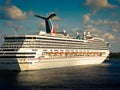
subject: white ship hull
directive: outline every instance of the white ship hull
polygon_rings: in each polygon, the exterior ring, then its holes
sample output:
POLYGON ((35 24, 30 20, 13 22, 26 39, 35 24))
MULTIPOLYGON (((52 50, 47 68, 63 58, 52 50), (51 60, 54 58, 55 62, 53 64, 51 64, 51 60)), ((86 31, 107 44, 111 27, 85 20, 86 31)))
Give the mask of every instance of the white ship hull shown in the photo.
POLYGON ((12 60, 11 58, 11 62, 6 60, 4 60, 4 63, 0 65, 0 70, 17 70, 21 71, 28 70, 33 70, 44 69, 53 68, 64 67, 71 66, 84 65, 95 64, 99 64, 103 62, 106 58, 107 57, 82 57, 78 58, 71 58, 55 59, 48 59, 44 60, 46 59, 40 60, 32 58, 34 59, 27 59, 23 61, 18 60, 20 59, 16 60, 12 60), (15 62, 12 62, 13 61, 15 62))

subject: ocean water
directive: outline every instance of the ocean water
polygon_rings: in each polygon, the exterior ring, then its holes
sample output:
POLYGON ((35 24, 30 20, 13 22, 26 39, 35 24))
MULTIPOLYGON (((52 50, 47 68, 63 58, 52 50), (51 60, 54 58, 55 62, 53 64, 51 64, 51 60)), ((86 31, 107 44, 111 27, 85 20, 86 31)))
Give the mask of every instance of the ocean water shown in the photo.
POLYGON ((120 90, 120 59, 116 58, 118 59, 113 58, 115 59, 110 59, 109 61, 105 61, 103 64, 93 65, 78 66, 70 67, 59 68, 42 70, 30 71, 19 72, 15 71, 0 71, 0 90, 120 90))

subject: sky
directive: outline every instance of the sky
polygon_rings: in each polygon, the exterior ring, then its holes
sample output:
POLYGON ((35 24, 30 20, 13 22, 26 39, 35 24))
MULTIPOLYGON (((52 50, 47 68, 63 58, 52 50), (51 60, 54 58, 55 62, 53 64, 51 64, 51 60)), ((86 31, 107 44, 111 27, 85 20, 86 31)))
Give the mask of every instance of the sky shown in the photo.
POLYGON ((3 43, 4 39, 3 40, 4 35, 9 34, 7 35, 22 34, 31 34, 37 32, 41 30, 45 31, 45 25, 44 20, 34 17, 35 14, 44 16, 48 16, 50 14, 48 13, 55 12, 56 14, 56 18, 55 16, 53 20, 52 19, 54 27, 56 31, 57 32, 61 32, 59 31, 66 30, 71 36, 75 36, 77 32, 81 33, 85 31, 88 31, 92 33, 93 34, 97 35, 102 38, 103 38, 107 41, 110 42, 110 51, 113 52, 120 52, 120 0, 0 0, 0 45, 3 43))

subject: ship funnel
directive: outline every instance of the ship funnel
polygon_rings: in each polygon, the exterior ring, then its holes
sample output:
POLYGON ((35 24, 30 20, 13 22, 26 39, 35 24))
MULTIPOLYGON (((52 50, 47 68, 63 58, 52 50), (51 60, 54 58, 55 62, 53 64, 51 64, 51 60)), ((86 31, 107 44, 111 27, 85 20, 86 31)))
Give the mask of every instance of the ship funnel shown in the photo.
POLYGON ((47 18, 47 19, 51 19, 55 17, 57 15, 54 13, 50 13, 48 17, 47 18))
POLYGON ((51 21, 56 15, 55 13, 50 13, 49 16, 45 17, 38 15, 36 15, 34 16, 45 20, 46 29, 46 33, 51 33, 51 32, 53 29, 53 25, 51 21))

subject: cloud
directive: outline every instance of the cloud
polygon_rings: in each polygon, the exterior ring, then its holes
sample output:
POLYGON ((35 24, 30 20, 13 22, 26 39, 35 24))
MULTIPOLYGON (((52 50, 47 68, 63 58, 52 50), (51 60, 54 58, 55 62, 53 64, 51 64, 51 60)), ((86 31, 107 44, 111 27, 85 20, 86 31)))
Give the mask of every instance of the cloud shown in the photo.
POLYGON ((24 30, 26 28, 22 25, 14 23, 11 21, 6 21, 6 25, 10 27, 15 28, 17 30, 24 30))
POLYGON ((11 21, 6 21, 6 25, 9 26, 13 26, 13 22, 11 21))
MULTIPOLYGON (((98 29, 92 25, 85 25, 84 28, 85 28, 85 32, 91 32, 91 34, 104 38, 104 39, 109 41, 114 40, 117 38, 112 34, 108 32, 103 32, 103 31, 98 29)), ((117 32, 116 29, 115 31, 117 32)))
POLYGON ((8 8, 5 8, 5 12, 6 16, 12 19, 25 19, 26 17, 26 13, 21 11, 20 9, 15 6, 12 6, 8 8))
POLYGON ((92 22, 97 25, 118 25, 119 22, 116 20, 113 21, 105 19, 103 20, 99 19, 99 20, 95 22, 96 21, 92 22))
POLYGON ((51 20, 58 21, 62 21, 62 19, 60 17, 56 16, 51 20))
POLYGON ((110 33, 106 32, 108 33, 103 34, 103 37, 107 39, 108 40, 115 40, 115 36, 110 33))
POLYGON ((33 11, 28 11, 28 15, 30 16, 34 16, 34 15, 33 11))
POLYGON ((59 24, 54 24, 54 27, 57 32, 58 30, 59 32, 60 28, 59 24))
POLYGON ((116 40, 116 36, 108 32, 104 32, 100 30, 99 30, 93 26, 94 27, 87 27, 85 30, 85 32, 91 32, 91 34, 105 39, 106 40, 112 42, 110 43, 114 43, 116 40))
POLYGON ((110 29, 108 30, 114 32, 119 32, 120 30, 120 22, 117 20, 112 20, 102 19, 104 20, 99 19, 98 21, 92 21, 91 19, 90 24, 91 24, 95 26, 106 26, 110 29))
POLYGON ((15 30, 24 30, 26 28, 24 26, 20 25, 16 25, 14 26, 15 30))
POLYGON ((15 29, 16 30, 25 30, 25 27, 24 26, 19 24, 19 25, 14 23, 11 21, 6 21, 6 25, 15 29))
POLYGON ((78 32, 76 31, 81 30, 77 27, 75 28, 70 29, 75 32, 78 32))
POLYGON ((40 27, 45 28, 45 21, 41 21, 43 22, 40 22, 40 27))
POLYGON ((96 28, 92 25, 85 25, 84 28, 85 28, 85 32, 91 32, 93 34, 101 34, 101 31, 96 28))
POLYGON ((21 9, 16 6, 10 4, 10 0, 7 0, 5 4, 5 6, 0 6, 0 11, 3 13, 1 14, 5 16, 2 17, 10 19, 20 19, 18 20, 22 19, 26 19, 27 17, 26 13, 21 10, 21 9))
POLYGON ((99 10, 103 8, 111 8, 109 9, 114 8, 117 6, 115 5, 113 5, 108 2, 108 0, 86 0, 85 6, 87 6, 92 10, 94 14, 99 10))
POLYGON ((114 32, 118 32, 118 30, 114 28, 111 30, 114 32))
POLYGON ((116 21, 116 23, 111 24, 111 28, 113 32, 120 32, 120 22, 116 21))
POLYGON ((83 23, 86 23, 90 21, 90 16, 92 15, 88 14, 85 14, 83 17, 83 23))

